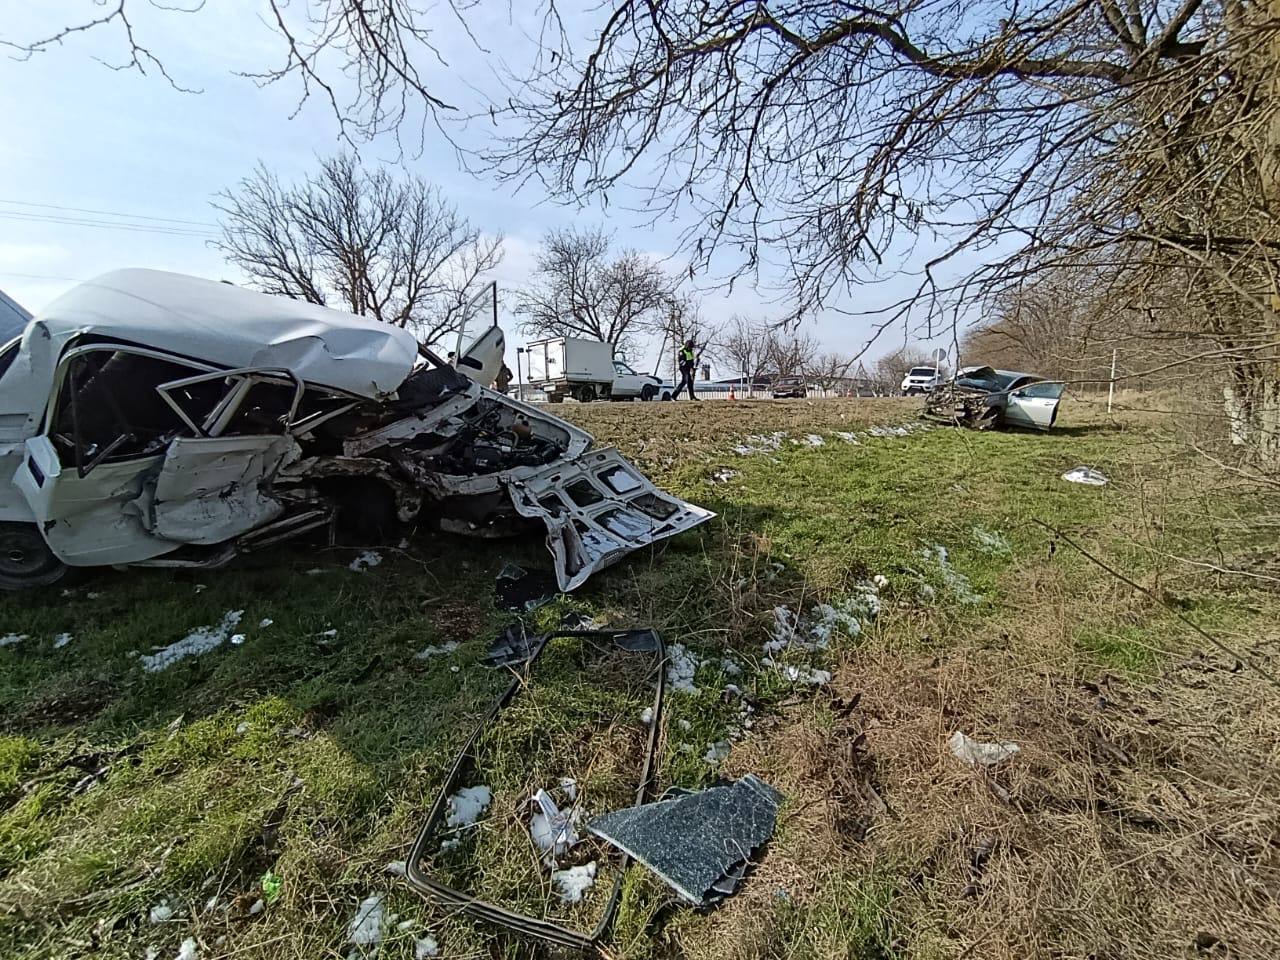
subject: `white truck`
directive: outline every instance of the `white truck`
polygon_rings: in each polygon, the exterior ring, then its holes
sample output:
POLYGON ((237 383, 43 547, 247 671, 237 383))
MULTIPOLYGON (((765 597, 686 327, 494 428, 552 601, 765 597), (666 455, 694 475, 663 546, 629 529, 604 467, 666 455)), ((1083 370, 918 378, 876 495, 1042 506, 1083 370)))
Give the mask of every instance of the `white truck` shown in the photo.
POLYGON ((624 362, 614 358, 614 348, 612 343, 569 337, 557 337, 531 343, 526 346, 528 383, 543 388, 549 402, 558 403, 569 397, 584 403, 597 399, 623 400, 628 399, 652 400, 659 396, 663 381, 658 377, 637 372, 624 362))

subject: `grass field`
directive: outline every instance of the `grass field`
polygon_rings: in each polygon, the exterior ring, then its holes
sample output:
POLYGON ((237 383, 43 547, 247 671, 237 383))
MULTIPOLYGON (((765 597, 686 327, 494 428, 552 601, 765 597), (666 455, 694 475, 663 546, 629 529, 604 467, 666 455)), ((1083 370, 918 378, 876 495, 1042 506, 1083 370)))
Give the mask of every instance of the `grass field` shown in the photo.
MULTIPOLYGON (((709 915, 663 909, 663 891, 641 870, 630 871, 612 947, 617 956, 715 958, 1116 958, 1280 956, 1280 694, 1253 666, 1280 671, 1275 581, 1221 574, 1273 554, 1276 504, 1218 474, 1165 437, 1162 417, 1108 419, 1071 405, 1052 435, 920 430, 901 437, 872 427, 913 422, 918 405, 899 400, 563 406, 560 411, 619 448, 661 485, 720 514, 714 522, 612 568, 536 615, 544 628, 570 609, 614 626, 652 625, 699 660, 694 693, 671 692, 661 738, 660 783, 694 787, 752 771, 786 795, 776 838, 740 892, 709 915), (783 615, 822 621, 821 603, 844 612, 826 649, 764 651, 783 615), (947 747, 953 732, 1021 748, 996 768, 966 766, 947 747), (1113 478, 1105 488, 1066 484, 1059 475, 1084 463, 1113 478), (1048 524, 1144 589, 1120 581, 1040 523, 1048 524), (1180 616, 1228 644, 1231 655, 1203 639, 1180 616), (732 747, 718 763, 703 758, 720 741, 732 747)), ((347 941, 358 909, 380 895, 379 957, 450 956, 523 956, 521 944, 429 907, 395 874, 455 752, 506 677, 479 664, 507 617, 493 606, 493 577, 505 561, 546 566, 541 542, 482 542, 421 535, 362 573, 348 568, 358 551, 295 546, 208 573, 98 572, 49 593, 0 599, 0 635, 24 636, 0 648, 0 956, 174 959, 188 938, 200 957, 320 958, 372 955, 347 941), (221 645, 151 673, 145 656, 243 610, 221 645)), ((485 746, 494 805, 447 869, 480 892, 590 926, 606 882, 571 910, 558 905, 524 838, 528 794, 574 775, 616 803, 638 757, 643 690, 569 650, 548 665, 537 692, 485 746)))

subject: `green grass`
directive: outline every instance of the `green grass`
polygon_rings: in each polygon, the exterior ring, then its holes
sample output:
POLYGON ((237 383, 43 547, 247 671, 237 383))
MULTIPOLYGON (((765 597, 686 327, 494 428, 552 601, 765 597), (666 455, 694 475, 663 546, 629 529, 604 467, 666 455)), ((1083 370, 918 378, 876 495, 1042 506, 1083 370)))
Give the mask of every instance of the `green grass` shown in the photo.
MULTIPOLYGON (((0 630, 30 635, 0 656, 0 955, 27 958, 76 955, 107 924, 107 956, 173 955, 183 936, 198 935, 207 956, 343 956, 343 932, 359 901, 376 889, 413 929, 390 932, 381 957, 411 956, 413 935, 431 929, 453 954, 492 949, 490 931, 435 914, 382 868, 404 854, 453 754, 507 678, 478 664, 504 619, 492 604, 492 578, 506 560, 544 566, 540 543, 501 544, 422 538, 367 573, 346 570, 352 553, 298 547, 255 556, 222 571, 190 574, 155 571, 94 572, 71 591, 0 598, 0 630), (148 674, 137 657, 242 608, 245 640, 148 674), (280 898, 259 915, 247 913, 268 870, 281 878, 280 898), (164 897, 184 906, 186 920, 152 926, 146 911, 164 897), (450 640, 461 644, 453 655, 419 660, 415 652, 450 640), (211 896, 231 910, 201 914, 211 896), (52 637, 64 631, 75 640, 55 650, 52 637)), ((737 701, 720 693, 727 682, 740 686, 764 722, 807 690, 759 664, 776 604, 799 610, 841 598, 873 575, 888 578, 879 621, 803 661, 832 668, 848 650, 872 644, 888 650, 944 650, 959 642, 1014 646, 995 629, 1038 598, 1026 596, 1025 569, 1052 563, 1083 612, 1071 635, 1080 665, 1148 676, 1187 633, 1170 617, 1090 607, 1090 595, 1115 589, 1106 576, 1032 522, 1043 519, 1144 574, 1156 564, 1137 532, 1136 491, 1168 474, 1168 451, 1139 429, 1086 424, 1044 436, 935 430, 901 438, 866 438, 741 457, 728 452, 728 438, 759 431, 747 403, 738 412, 719 408, 683 457, 680 444, 690 412, 656 404, 610 437, 617 410, 604 410, 600 439, 636 454, 658 483, 721 514, 715 522, 598 575, 576 596, 538 614, 544 628, 570 607, 621 625, 653 625, 706 658, 696 677, 700 693, 669 696, 661 760, 661 782, 698 787, 718 775, 701 754, 743 721, 737 701), (1116 478, 1104 489, 1067 484, 1059 474, 1084 461, 1116 478), (921 553, 940 544, 947 549, 951 573, 921 553), (1003 536, 1009 548, 992 550, 975 531, 1003 536), (728 654, 746 669, 732 678, 719 663, 728 654), (669 458, 641 440, 666 436, 669 458), (727 483, 709 479, 724 466, 738 471, 727 483), (957 573, 980 599, 967 603, 957 573)), ((579 649, 549 653, 538 688, 486 739, 486 775, 511 811, 531 787, 583 770, 603 804, 624 803, 635 765, 646 683, 619 675, 593 676, 579 649)), ((772 922, 780 937, 767 957, 894 957, 892 876, 838 870, 804 901, 779 898, 772 922)), ((541 876, 510 816, 457 854, 452 874, 515 906, 559 910, 536 886, 541 876)), ((629 875, 616 935, 628 956, 651 955, 662 934, 650 928, 663 894, 641 870, 629 875)), ((1159 542, 1197 542, 1214 521, 1201 510, 1168 509, 1159 542)), ((1233 605, 1203 602, 1195 614, 1226 628, 1239 623, 1233 605)), ((589 929, 599 898, 565 915, 589 929)), ((857 405, 844 405, 838 428, 857 429, 857 405)), ((778 405, 800 425, 807 407, 778 405)), ((682 916, 675 929, 695 930, 703 918, 682 916)))

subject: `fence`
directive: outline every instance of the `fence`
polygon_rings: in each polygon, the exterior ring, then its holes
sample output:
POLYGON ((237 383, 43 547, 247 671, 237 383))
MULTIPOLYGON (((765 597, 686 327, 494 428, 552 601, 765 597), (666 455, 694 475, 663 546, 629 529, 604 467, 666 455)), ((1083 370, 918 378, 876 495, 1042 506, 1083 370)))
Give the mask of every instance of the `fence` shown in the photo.
MULTIPOLYGON (((739 385, 695 382, 695 396, 700 400, 729 400, 732 391, 733 399, 771 399, 772 395, 768 388, 758 387, 753 390, 739 385)), ((820 399, 840 397, 864 397, 883 396, 865 389, 858 391, 847 389, 828 389, 811 385, 807 389, 807 398, 812 399, 820 399)), ((513 383, 510 388, 510 395, 526 402, 535 403, 546 403, 546 394, 539 386, 528 384, 518 385, 513 383)), ((669 391, 673 388, 667 384, 662 390, 669 391)), ((687 393, 681 397, 687 401, 687 393)))

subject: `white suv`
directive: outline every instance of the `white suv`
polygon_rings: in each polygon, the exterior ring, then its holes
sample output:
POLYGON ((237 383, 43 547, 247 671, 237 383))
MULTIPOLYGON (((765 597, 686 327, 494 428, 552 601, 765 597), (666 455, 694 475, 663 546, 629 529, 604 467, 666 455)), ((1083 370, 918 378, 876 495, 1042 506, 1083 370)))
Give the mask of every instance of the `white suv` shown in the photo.
POLYGON ((932 392, 940 385, 940 372, 936 367, 924 366, 917 366, 910 369, 904 377, 901 383, 901 392, 906 396, 932 392))

